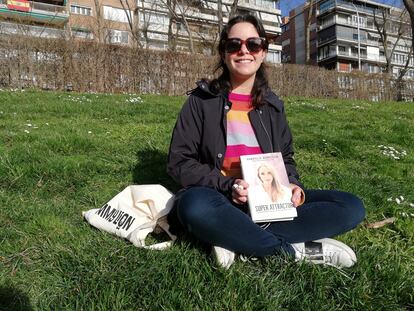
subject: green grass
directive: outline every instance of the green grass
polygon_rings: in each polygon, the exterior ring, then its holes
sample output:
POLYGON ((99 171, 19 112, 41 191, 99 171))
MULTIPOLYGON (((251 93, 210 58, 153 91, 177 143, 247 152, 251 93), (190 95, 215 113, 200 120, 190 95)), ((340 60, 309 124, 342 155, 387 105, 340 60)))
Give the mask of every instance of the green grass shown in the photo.
POLYGON ((82 218, 81 211, 99 207, 126 186, 132 184, 159 183, 174 191, 178 189, 164 171, 171 131, 184 97, 142 96, 143 103, 133 103, 126 101, 138 95, 111 95, 0 91, 0 310, 412 310, 414 305, 414 209, 408 203, 414 203, 414 104, 290 98, 286 100, 286 109, 295 140, 298 169, 307 188, 339 189, 352 192, 362 197, 367 209, 367 222, 339 238, 355 249, 359 261, 355 267, 341 271, 334 268, 295 263, 281 258, 270 258, 264 261, 252 263, 237 262, 229 271, 217 269, 207 247, 187 238, 179 241, 171 249, 161 252, 139 249, 125 241, 93 229, 82 218), (378 145, 390 146, 399 151, 405 150, 407 155, 397 160, 383 154, 378 145), (396 223, 377 229, 368 229, 364 224, 384 219, 396 216, 396 223), (404 196, 403 204, 396 204, 395 197, 404 196))

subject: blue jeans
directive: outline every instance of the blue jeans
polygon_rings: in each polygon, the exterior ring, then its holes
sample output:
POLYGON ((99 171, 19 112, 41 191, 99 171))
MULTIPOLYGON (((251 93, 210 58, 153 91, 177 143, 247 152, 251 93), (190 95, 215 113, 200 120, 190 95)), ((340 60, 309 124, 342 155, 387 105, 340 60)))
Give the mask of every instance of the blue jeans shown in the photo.
POLYGON ((226 196, 211 188, 203 187, 191 187, 177 194, 177 198, 171 217, 177 217, 183 228, 197 238, 212 245, 220 246, 235 252, 249 256, 262 257, 282 253, 295 254, 290 243, 305 242, 335 236, 353 229, 362 221, 365 215, 365 211, 362 201, 351 193, 329 190, 305 190, 305 203, 297 208, 298 216, 294 220, 281 222, 273 222, 265 229, 254 223, 244 210, 245 206, 234 205, 226 196))

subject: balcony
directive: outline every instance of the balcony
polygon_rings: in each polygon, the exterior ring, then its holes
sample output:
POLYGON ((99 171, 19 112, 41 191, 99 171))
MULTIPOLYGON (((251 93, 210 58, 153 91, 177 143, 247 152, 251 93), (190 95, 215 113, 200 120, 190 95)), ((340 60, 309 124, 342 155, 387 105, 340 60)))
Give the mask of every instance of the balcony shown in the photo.
MULTIPOLYGON (((339 19, 335 20, 331 20, 318 26, 318 31, 325 29, 335 24, 348 26, 352 26, 354 28, 358 28, 358 24, 355 22, 350 21, 343 19, 339 19)), ((361 30, 365 30, 376 31, 377 33, 377 29, 372 25, 368 25, 360 24, 359 26, 361 30)))
MULTIPOLYGON (((341 8, 351 12, 356 12, 356 8, 360 13, 365 13, 373 15, 374 11, 374 9, 365 7, 363 6, 350 4, 349 2, 340 0, 336 0, 334 4, 333 2, 332 5, 323 8, 317 11, 317 16, 321 15, 327 11, 328 11, 334 8, 341 8)), ((380 7, 380 4, 378 4, 378 7, 380 7)))
POLYGON ((257 1, 247 0, 239 0, 238 5, 241 8, 252 9, 256 11, 268 12, 268 13, 281 15, 281 11, 278 7, 278 2, 268 1, 257 1))
POLYGON ((0 34, 17 35, 25 35, 33 37, 48 38, 55 38, 53 39, 65 38, 66 35, 64 29, 57 29, 53 28, 36 26, 20 24, 4 22, 0 22, 0 34))
POLYGON ((26 21, 40 23, 57 25, 62 26, 66 23, 69 17, 69 13, 65 5, 58 5, 49 3, 34 1, 26 1, 27 5, 24 9, 20 10, 17 8, 12 9, 10 6, 12 4, 12 0, 0 0, 0 13, 5 17, 19 20, 22 22, 26 21))
MULTIPOLYGON (((333 57, 345 58, 349 59, 358 60, 358 53, 347 51, 340 51, 336 52, 334 51, 330 51, 330 53, 326 55, 320 56, 318 56, 318 61, 322 61, 333 57)), ((367 55, 365 49, 360 55, 360 59, 362 60, 376 62, 385 63, 386 61, 385 57, 383 56, 368 54, 367 55)))
POLYGON ((339 34, 328 36, 330 37, 320 38, 318 40, 318 46, 321 46, 328 43, 335 41, 343 41, 357 45, 358 45, 358 41, 359 41, 361 45, 366 46, 378 47, 382 47, 382 45, 378 40, 374 40, 365 38, 362 38, 359 40, 355 38, 350 34, 338 33, 339 34))

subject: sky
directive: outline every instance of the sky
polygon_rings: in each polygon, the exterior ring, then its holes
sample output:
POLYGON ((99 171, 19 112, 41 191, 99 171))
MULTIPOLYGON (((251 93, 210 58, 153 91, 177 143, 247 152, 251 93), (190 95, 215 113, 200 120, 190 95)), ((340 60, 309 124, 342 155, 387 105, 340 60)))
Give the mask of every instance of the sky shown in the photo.
MULTIPOLYGON (((280 6, 280 8, 282 12, 282 16, 287 16, 290 10, 291 10, 299 5, 303 4, 306 0, 279 0, 280 6)), ((402 0, 374 0, 375 2, 384 3, 389 5, 398 6, 402 6, 402 0)))

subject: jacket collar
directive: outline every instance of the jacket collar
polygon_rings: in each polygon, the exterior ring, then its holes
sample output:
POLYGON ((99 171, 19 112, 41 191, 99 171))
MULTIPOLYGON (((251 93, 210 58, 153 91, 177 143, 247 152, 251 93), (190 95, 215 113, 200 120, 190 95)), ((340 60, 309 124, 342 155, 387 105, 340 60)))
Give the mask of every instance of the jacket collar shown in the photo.
MULTIPOLYGON (((266 102, 275 108, 280 112, 283 108, 283 104, 282 102, 276 94, 272 92, 270 88, 268 88, 265 94, 264 98, 266 102)), ((200 80, 196 82, 197 88, 198 89, 212 96, 217 97, 223 96, 227 97, 227 94, 219 93, 215 93, 211 90, 207 81, 205 80, 200 80)), ((195 90, 193 90, 188 93, 190 93, 195 90)))

